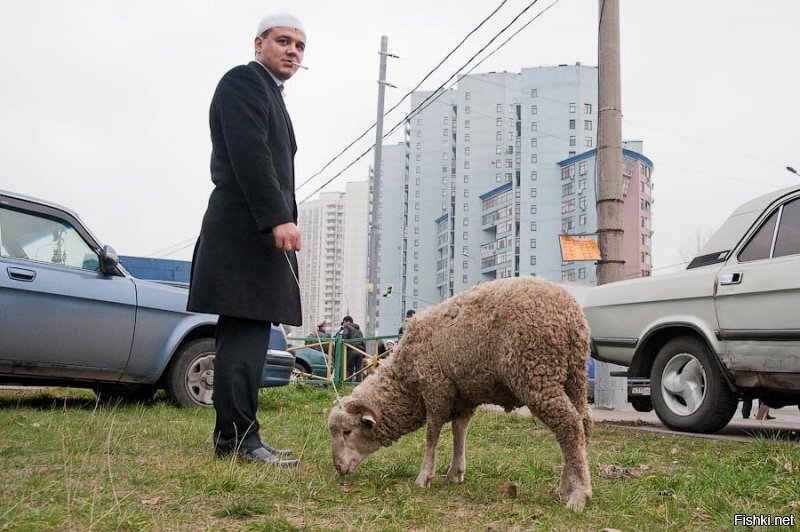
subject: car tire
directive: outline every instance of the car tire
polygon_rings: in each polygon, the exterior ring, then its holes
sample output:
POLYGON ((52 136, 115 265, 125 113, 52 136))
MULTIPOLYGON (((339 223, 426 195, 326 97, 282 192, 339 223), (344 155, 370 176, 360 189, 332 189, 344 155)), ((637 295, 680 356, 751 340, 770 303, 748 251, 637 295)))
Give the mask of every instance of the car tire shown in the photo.
POLYGON ((628 400, 636 412, 649 412, 653 410, 653 405, 650 397, 632 397, 628 400))
POLYGON ((651 374, 651 400, 656 413, 664 425, 674 430, 699 433, 714 433, 726 426, 735 413, 738 405, 738 397, 730 388, 724 378, 718 365, 706 344, 699 339, 691 337, 678 337, 665 344, 655 358, 651 374))
POLYGON ((167 370, 165 381, 165 388, 168 398, 176 405, 180 407, 213 407, 212 396, 213 390, 215 348, 215 341, 211 338, 202 338, 193 340, 181 347, 175 355, 167 370))
POLYGON ((294 369, 290 378, 293 381, 304 381, 310 378, 303 374, 311 374, 311 369, 304 361, 296 359, 294 365, 294 369))

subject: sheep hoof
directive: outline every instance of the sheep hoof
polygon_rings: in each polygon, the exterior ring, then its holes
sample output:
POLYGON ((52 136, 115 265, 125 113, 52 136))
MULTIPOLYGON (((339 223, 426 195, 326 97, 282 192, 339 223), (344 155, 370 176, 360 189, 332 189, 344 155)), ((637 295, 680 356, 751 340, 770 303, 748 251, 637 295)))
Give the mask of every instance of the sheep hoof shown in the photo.
POLYGON ((566 503, 567 508, 576 512, 581 512, 583 511, 588 498, 586 493, 579 490, 575 490, 570 494, 569 498, 566 503))
POLYGON ((447 481, 453 483, 464 483, 464 471, 454 471, 450 470, 452 471, 448 471, 446 478, 447 481))
POLYGON ((421 472, 416 479, 415 483, 418 487, 425 488, 430 488, 432 479, 426 472, 421 472))

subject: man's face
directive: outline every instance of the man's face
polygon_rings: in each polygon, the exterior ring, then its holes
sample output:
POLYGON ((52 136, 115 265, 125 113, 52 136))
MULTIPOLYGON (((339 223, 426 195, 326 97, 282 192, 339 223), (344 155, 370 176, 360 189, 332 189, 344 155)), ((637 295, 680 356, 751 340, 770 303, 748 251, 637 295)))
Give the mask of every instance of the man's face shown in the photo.
POLYGON ((302 31, 288 27, 277 27, 270 29, 266 36, 256 36, 255 41, 255 59, 265 65, 280 81, 285 81, 291 78, 298 68, 294 63, 302 63, 306 40, 306 36, 302 31))

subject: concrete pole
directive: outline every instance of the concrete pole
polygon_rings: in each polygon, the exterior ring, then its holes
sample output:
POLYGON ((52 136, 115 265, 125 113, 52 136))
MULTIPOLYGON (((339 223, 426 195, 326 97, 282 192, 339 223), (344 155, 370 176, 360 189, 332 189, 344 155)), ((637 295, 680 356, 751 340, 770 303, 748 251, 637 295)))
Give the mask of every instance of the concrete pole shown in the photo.
MULTIPOLYGON (((598 73, 598 116, 599 120, 597 142, 597 207, 598 241, 601 257, 597 264, 598 285, 622 280, 624 276, 623 243, 623 193, 622 164, 620 42, 619 0, 599 0, 598 73)), ((607 363, 597 362, 595 377, 595 406, 602 408, 623 408, 627 402, 624 379, 611 377, 609 372, 615 369, 624 369, 607 363)))
POLYGON ((378 269, 379 237, 378 218, 381 184, 383 128, 384 106, 386 79, 388 36, 382 36, 381 41, 378 89, 378 98, 376 128, 376 139, 374 151, 374 164, 372 180, 371 209, 369 241, 368 294, 368 319, 366 336, 370 337, 375 336, 376 326, 377 299, 380 289, 378 285, 378 269))

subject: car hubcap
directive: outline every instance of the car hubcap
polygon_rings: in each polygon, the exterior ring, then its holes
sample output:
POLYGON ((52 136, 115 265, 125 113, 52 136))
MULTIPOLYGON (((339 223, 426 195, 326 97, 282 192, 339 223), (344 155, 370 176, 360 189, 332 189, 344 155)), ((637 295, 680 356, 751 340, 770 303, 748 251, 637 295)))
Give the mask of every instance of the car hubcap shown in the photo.
POLYGON ((683 353, 675 356, 667 363, 662 373, 661 386, 661 393, 667 407, 674 413, 681 416, 688 416, 697 411, 704 402, 706 391, 706 374, 701 362, 691 354, 683 353))
POLYGON ((186 387, 189 394, 192 399, 199 404, 204 405, 212 405, 212 399, 214 375, 214 362, 215 356, 212 352, 198 356, 189 366, 186 375, 186 387))

